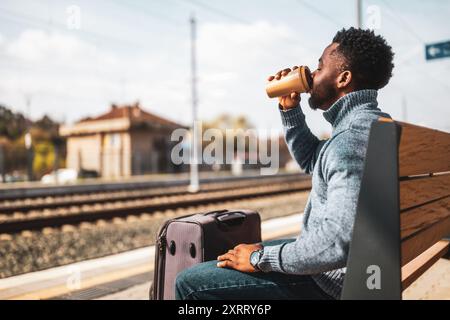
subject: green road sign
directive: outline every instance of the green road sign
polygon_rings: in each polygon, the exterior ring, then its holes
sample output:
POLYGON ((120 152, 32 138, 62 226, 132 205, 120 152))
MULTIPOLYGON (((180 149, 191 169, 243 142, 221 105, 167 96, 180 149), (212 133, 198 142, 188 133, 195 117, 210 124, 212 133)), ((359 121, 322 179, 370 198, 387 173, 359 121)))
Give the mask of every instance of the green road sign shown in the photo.
POLYGON ((426 60, 430 60, 448 57, 450 57, 450 41, 445 41, 447 42, 443 42, 432 44, 426 45, 425 50, 426 56, 426 60))

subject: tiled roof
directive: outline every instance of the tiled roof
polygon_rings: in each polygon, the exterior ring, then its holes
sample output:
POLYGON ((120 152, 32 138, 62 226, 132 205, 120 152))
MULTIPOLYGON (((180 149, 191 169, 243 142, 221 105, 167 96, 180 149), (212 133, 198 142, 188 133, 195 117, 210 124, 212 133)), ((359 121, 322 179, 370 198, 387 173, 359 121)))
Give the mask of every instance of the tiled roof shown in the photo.
POLYGON ((154 124, 158 124, 166 126, 183 127, 182 125, 156 115, 141 109, 139 103, 132 105, 128 105, 118 106, 113 104, 109 112, 96 117, 90 117, 82 119, 76 123, 90 122, 92 121, 107 120, 121 118, 125 118, 129 117, 132 122, 149 122, 154 124))

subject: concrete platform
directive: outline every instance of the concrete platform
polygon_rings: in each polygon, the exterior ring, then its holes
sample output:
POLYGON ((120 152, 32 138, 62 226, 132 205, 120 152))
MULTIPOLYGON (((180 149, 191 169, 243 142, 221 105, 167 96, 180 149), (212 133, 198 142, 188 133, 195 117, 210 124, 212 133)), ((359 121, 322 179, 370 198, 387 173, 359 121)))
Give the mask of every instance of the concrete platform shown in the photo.
MULTIPOLYGON (((68 265, 12 277, 0 279, 0 299, 48 299, 56 297, 69 298, 77 298, 76 293, 85 294, 85 298, 96 297, 101 293, 108 294, 121 287, 127 285, 122 282, 134 277, 139 278, 146 274, 151 275, 154 267, 154 257, 155 247, 151 246, 110 256, 80 262, 68 265), (95 294, 88 294, 80 291, 92 291, 94 287, 102 289, 95 294), (106 290, 109 284, 111 290, 106 290)), ((302 214, 295 214, 285 217, 267 220, 262 223, 262 234, 264 240, 278 238, 284 235, 299 234, 302 214)))
MULTIPOLYGON (((0 280, 0 299, 68 299, 131 300, 147 300, 153 274, 154 260, 154 246, 151 246, 101 258, 89 260, 69 265, 8 278, 0 280)), ((441 259, 426 272, 407 289, 403 292, 403 299, 410 300, 420 299, 427 300, 450 300, 450 260, 441 259)), ((282 238, 294 238, 299 233, 302 214, 296 214, 290 216, 268 220, 262 223, 263 240, 282 238)))
MULTIPOLYGON (((450 300, 450 260, 445 259, 441 259, 419 278, 408 288, 403 293, 403 300, 450 300)), ((143 283, 136 285, 115 293, 97 298, 97 300, 147 300, 151 282, 148 281, 143 283)))

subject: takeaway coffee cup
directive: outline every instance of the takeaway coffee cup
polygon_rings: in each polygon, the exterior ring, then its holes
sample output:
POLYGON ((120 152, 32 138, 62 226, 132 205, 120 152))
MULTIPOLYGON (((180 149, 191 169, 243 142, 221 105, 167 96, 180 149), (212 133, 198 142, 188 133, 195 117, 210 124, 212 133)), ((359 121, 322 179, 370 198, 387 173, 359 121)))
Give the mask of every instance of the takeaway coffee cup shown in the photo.
POLYGON ((306 66, 301 66, 296 69, 291 71, 290 73, 278 80, 275 79, 269 82, 266 86, 266 90, 268 97, 272 98, 289 95, 293 92, 297 92, 302 93, 310 91, 312 84, 312 79, 310 69, 306 66))

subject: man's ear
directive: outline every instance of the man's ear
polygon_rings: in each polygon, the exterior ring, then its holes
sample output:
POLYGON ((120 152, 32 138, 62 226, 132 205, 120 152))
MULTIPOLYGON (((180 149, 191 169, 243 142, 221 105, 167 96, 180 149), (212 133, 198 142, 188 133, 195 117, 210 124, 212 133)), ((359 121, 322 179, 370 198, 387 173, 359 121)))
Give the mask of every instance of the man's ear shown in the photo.
POLYGON ((351 71, 347 70, 340 73, 337 79, 337 88, 341 89, 345 88, 349 86, 352 80, 352 75, 351 71))

